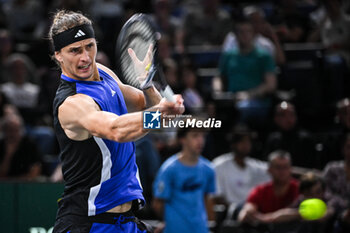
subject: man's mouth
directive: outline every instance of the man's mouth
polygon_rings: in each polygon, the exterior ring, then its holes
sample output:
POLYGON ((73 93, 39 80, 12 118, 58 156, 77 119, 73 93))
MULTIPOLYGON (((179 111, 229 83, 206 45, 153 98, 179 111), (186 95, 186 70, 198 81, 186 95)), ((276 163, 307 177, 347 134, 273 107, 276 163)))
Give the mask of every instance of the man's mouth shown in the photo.
POLYGON ((89 68, 90 64, 89 64, 82 66, 78 66, 78 70, 79 69, 85 70, 89 68))

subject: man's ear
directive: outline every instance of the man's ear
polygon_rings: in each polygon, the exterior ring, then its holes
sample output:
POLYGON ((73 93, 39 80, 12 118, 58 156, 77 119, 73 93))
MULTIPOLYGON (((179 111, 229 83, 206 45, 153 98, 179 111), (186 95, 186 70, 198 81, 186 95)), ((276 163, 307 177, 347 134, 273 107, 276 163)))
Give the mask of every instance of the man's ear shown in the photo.
POLYGON ((56 59, 59 63, 63 63, 63 60, 60 52, 59 51, 55 51, 55 55, 54 53, 56 59))

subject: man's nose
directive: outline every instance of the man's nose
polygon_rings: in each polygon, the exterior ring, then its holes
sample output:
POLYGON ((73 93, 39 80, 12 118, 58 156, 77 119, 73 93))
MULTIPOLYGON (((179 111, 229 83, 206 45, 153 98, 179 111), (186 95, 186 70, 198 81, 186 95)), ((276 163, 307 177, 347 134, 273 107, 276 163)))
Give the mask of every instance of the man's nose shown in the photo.
POLYGON ((81 59, 80 57, 81 61, 85 61, 83 62, 88 61, 90 60, 89 54, 87 50, 83 50, 83 51, 81 55, 81 59))

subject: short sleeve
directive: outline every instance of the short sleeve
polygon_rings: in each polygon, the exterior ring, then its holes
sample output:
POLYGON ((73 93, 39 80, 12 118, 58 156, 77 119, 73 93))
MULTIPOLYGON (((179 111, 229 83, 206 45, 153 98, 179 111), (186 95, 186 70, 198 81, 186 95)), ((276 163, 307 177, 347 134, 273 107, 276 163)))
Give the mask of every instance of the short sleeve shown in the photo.
POLYGON ((257 206, 259 206, 259 194, 258 196, 259 190, 259 186, 258 186, 254 188, 253 188, 251 192, 249 194, 247 200, 247 202, 254 204, 257 206))
POLYGON ((153 193, 155 197, 160 199, 169 200, 171 196, 172 190, 171 174, 171 170, 168 166, 167 168, 161 167, 156 177, 155 181, 153 185, 153 193))

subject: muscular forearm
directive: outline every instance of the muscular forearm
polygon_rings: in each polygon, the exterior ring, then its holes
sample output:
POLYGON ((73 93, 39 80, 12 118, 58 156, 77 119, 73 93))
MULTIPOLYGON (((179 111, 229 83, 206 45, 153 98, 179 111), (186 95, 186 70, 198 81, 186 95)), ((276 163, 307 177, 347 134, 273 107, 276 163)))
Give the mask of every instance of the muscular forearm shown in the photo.
POLYGON ((159 103, 161 99, 162 98, 160 94, 153 85, 151 87, 143 91, 145 99, 145 104, 147 109, 148 108, 155 105, 159 103))
POLYGON ((134 113, 126 114, 119 117, 113 123, 112 128, 111 126, 113 135, 112 136, 114 141, 121 142, 125 142, 134 141, 142 137, 147 134, 148 131, 143 128, 142 122, 143 116, 142 117, 142 112, 136 112, 134 113))

